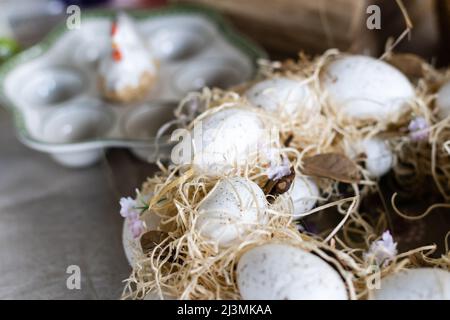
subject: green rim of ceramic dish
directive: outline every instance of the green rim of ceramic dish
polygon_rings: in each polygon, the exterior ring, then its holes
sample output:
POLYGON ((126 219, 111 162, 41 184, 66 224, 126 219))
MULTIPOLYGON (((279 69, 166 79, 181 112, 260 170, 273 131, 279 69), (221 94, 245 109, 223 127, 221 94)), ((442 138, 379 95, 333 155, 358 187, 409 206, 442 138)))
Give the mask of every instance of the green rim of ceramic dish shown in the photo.
MULTIPOLYGON (((18 137, 23 143, 32 147, 46 151, 67 151, 84 150, 94 148, 112 146, 126 146, 131 142, 135 141, 138 146, 140 141, 131 139, 103 138, 89 140, 84 142, 70 143, 50 143, 35 139, 29 133, 26 127, 24 117, 20 110, 6 95, 4 86, 6 78, 10 72, 20 65, 28 62, 41 56, 46 53, 59 38, 65 33, 70 31, 63 22, 43 40, 34 46, 22 52, 8 60, 0 67, 0 103, 10 109, 13 114, 14 121, 18 137)), ((215 25, 226 40, 235 47, 242 52, 253 62, 254 72, 257 70, 257 60, 263 58, 268 58, 264 50, 234 30, 217 11, 203 6, 187 4, 177 4, 156 9, 136 10, 129 10, 127 13, 139 20, 144 19, 181 14, 186 15, 190 14, 203 16, 215 25)), ((112 10, 91 10, 82 14, 81 20, 103 17, 113 18, 117 12, 112 10)), ((154 143, 151 138, 143 144, 148 145, 154 143)))

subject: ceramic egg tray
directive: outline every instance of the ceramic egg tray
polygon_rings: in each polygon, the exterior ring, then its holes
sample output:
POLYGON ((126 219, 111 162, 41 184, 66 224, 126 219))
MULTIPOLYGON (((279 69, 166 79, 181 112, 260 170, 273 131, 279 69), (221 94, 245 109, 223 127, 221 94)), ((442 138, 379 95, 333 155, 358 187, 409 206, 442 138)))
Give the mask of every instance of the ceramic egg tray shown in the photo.
POLYGON ((0 89, 2 102, 13 111, 19 139, 26 145, 34 149, 47 153, 64 165, 75 167, 87 166, 96 162, 106 147, 128 147, 139 157, 147 161, 153 161, 157 158, 167 158, 170 151, 169 137, 155 139, 158 128, 173 118, 173 111, 177 104, 188 92, 197 90, 205 86, 225 88, 245 81, 251 78, 255 72, 257 59, 266 56, 261 50, 231 30, 217 13, 197 6, 173 6, 155 10, 128 12, 136 21, 137 26, 152 55, 156 58, 159 68, 156 83, 144 101, 129 105, 117 104, 104 100, 99 92, 97 64, 108 48, 111 24, 116 12, 95 11, 82 14, 82 23, 79 29, 68 30, 64 24, 42 42, 17 56, 3 65, 0 71, 0 89))

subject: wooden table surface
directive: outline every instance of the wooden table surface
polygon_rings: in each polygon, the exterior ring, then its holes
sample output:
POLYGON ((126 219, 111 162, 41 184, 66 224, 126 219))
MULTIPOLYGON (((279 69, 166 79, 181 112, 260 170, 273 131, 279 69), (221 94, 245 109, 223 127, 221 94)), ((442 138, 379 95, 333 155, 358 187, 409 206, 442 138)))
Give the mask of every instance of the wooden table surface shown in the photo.
POLYGON ((128 277, 130 269, 126 261, 121 242, 122 218, 119 214, 118 198, 122 195, 133 195, 133 191, 147 175, 152 173, 156 168, 134 159, 128 152, 117 150, 112 152, 99 164, 90 168, 77 170, 64 168, 53 161, 47 156, 29 149, 21 144, 15 136, 11 116, 0 106, 0 292, 0 299, 118 299, 122 291, 122 281, 128 277), (66 272, 69 265, 76 265, 80 267, 81 275, 81 289, 68 290, 66 283, 69 276, 66 272))

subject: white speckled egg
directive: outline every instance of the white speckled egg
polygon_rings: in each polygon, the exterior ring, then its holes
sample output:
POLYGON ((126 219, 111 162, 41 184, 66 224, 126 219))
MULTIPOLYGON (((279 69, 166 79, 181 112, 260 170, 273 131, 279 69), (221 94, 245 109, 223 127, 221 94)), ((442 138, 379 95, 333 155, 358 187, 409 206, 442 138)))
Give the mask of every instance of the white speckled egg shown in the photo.
POLYGON ((220 246, 227 246, 231 244, 250 229, 254 229, 257 225, 265 222, 265 213, 267 205, 264 193, 256 183, 241 177, 234 177, 232 178, 220 180, 199 205, 198 210, 199 217, 196 226, 202 236, 217 241, 220 246))
POLYGON ((450 116, 450 82, 448 82, 442 86, 439 90, 437 95, 436 104, 438 108, 438 115, 440 119, 443 119, 449 116, 450 116))
POLYGON ((398 115, 407 110, 408 104, 414 97, 415 93, 413 87, 405 75, 404 75, 397 69, 383 61, 375 59, 370 57, 357 55, 351 55, 338 58, 325 67, 321 75, 321 79, 322 87, 328 95, 328 101, 336 110, 341 111, 349 118, 361 120, 368 119, 376 119, 391 122, 395 122, 398 115))
POLYGON ((441 269, 425 268, 421 268, 419 269, 411 269, 390 275, 382 279, 380 289, 374 291, 374 300, 450 300, 450 272, 441 269))
POLYGON ((294 214, 294 218, 298 217, 302 214, 309 211, 314 207, 319 196, 319 190, 315 182, 311 178, 302 176, 296 176, 292 185, 288 193, 292 200, 293 204, 294 214))
POLYGON ((307 300, 312 299, 335 300, 344 300, 348 298, 345 284, 338 273, 327 263, 315 255, 290 245, 272 243, 253 248, 243 254, 238 263, 237 270, 237 281, 241 296, 245 300, 307 300))
POLYGON ((225 174, 236 165, 244 165, 251 157, 255 157, 260 146, 268 141, 269 132, 260 118, 257 113, 248 110, 236 108, 230 108, 219 111, 208 116, 195 126, 198 128, 193 130, 192 135, 194 139, 194 154, 193 163, 195 168, 204 174, 215 175, 225 174), (197 129, 201 126, 201 130, 197 129))
POLYGON ((311 112, 319 113, 320 109, 320 106, 308 84, 300 80, 296 80, 283 77, 268 79, 255 84, 245 93, 245 95, 250 103, 255 106, 262 108, 270 112, 278 112, 285 113, 292 116, 300 111, 308 112, 309 116, 311 112))
POLYGON ((366 156, 365 166, 369 173, 373 177, 380 177, 387 173, 393 167, 394 161, 394 156, 387 143, 379 138, 370 138, 372 139, 367 139, 361 142, 362 150, 366 156))

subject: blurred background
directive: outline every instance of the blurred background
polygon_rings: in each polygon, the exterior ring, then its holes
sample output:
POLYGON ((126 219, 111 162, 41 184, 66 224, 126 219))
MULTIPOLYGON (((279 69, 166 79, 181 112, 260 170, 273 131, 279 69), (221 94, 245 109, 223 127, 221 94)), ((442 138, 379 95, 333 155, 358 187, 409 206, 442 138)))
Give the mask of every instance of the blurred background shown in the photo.
MULTIPOLYGON (((46 155, 28 149, 16 139, 11 116, 4 108, 0 108, 0 299, 117 299, 121 294, 122 282, 129 274, 130 270, 123 253, 121 238, 122 219, 119 215, 118 199, 122 196, 133 195, 136 187, 156 170, 156 166, 138 160, 126 150, 113 149, 106 152, 100 164, 86 169, 76 170, 65 168, 49 160, 46 155), (81 290, 68 290, 66 286, 66 267, 73 264, 80 266, 82 277, 81 290)), ((136 9, 163 6, 170 2, 190 2, 212 7, 220 11, 237 30, 263 47, 273 59, 295 58, 300 50, 310 54, 320 53, 329 48, 378 56, 383 52, 389 37, 397 38, 407 28, 404 16, 396 0, 272 0, 205 0, 183 1, 147 0, 0 0, 0 63, 12 55, 37 43, 57 24, 67 18, 67 5, 75 4, 86 10, 91 8, 136 9), (381 29, 369 30, 366 25, 367 7, 376 3, 381 9, 381 29)), ((414 27, 410 36, 396 47, 396 51, 416 53, 435 65, 443 67, 449 65, 450 25, 450 0, 406 0, 404 3, 414 27)), ((416 230, 423 232, 423 226, 416 230)))
MULTIPOLYGON (((301 50, 310 53, 320 53, 329 48, 338 48, 345 51, 362 52, 378 55, 383 51, 388 37, 398 37, 405 29, 406 25, 401 11, 396 0, 276 0, 272 1, 250 0, 244 1, 232 0, 77 0, 1 0, 0 5, 0 37, 14 38, 23 46, 28 46, 40 40, 53 26, 66 17, 66 9, 68 5, 75 4, 83 8, 109 7, 114 8, 145 8, 161 6, 170 3, 192 3, 201 4, 215 8, 222 12, 237 29, 262 45, 270 54, 272 58, 283 58, 295 56, 301 50), (381 8, 381 29, 370 30, 365 26, 369 13, 366 9, 374 3, 381 8)), ((450 2, 446 0, 404 0, 404 5, 414 25, 410 39, 401 43, 396 50, 416 53, 428 59, 436 59, 436 63, 445 64, 450 60, 444 54, 448 41, 450 2)))

